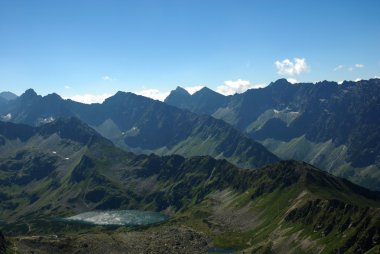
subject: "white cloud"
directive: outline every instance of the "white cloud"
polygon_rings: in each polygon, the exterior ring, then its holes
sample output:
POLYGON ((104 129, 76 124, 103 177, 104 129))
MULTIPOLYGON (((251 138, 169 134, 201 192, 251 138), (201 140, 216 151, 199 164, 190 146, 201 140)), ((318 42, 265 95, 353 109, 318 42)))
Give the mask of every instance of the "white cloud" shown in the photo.
POLYGON ((355 64, 355 68, 364 68, 365 67, 364 64, 355 64))
POLYGON ((355 64, 355 65, 348 68, 349 71, 351 72, 355 70, 356 69, 360 69, 365 67, 365 65, 363 64, 355 64))
POLYGON ((107 81, 111 81, 114 79, 110 77, 111 76, 106 75, 102 77, 103 80, 107 81))
POLYGON ((287 81, 292 84, 300 83, 297 81, 299 80, 297 80, 293 78, 287 78, 287 81))
POLYGON ((216 87, 216 91, 224 95, 232 95, 236 93, 242 93, 248 90, 248 89, 265 87, 267 85, 261 84, 254 84, 247 80, 237 79, 239 80, 233 81, 226 81, 225 80, 224 85, 216 87))
MULTIPOLYGON (((347 67, 346 71, 347 70, 351 72, 355 70, 356 69, 364 68, 366 66, 363 64, 358 63, 352 66, 347 67)), ((336 66, 333 70, 334 72, 342 69, 345 68, 345 65, 340 65, 336 66)))
POLYGON ((108 93, 106 94, 96 95, 92 94, 76 95, 68 97, 62 97, 65 99, 71 99, 71 100, 87 104, 97 103, 101 103, 104 102, 105 99, 112 96, 112 94, 108 94, 108 93))
MULTIPOLYGON (((138 95, 141 95, 149 98, 161 101, 164 101, 166 97, 170 94, 170 91, 162 91, 158 89, 145 89, 135 93, 138 95)), ((204 87, 205 86, 193 86, 191 87, 186 87, 183 89, 187 90, 190 94, 192 94, 198 91, 204 87)))
POLYGON ((194 86, 190 87, 185 87, 184 89, 191 94, 193 94, 198 91, 202 89, 204 86, 194 86))
POLYGON ((357 82, 362 80, 362 78, 357 78, 353 81, 357 82))
POLYGON ((340 65, 336 66, 333 70, 333 71, 337 71, 343 69, 344 67, 344 65, 340 65))
POLYGON ((162 101, 170 94, 170 92, 162 91, 161 91, 157 89, 147 89, 140 91, 135 94, 140 95, 147 97, 157 100, 162 101))
POLYGON ((288 76, 295 76, 300 74, 309 70, 309 68, 306 62, 305 58, 294 58, 294 62, 288 59, 286 59, 282 61, 276 61, 275 63, 276 69, 277 67, 278 74, 288 76))
POLYGON ((66 84, 64 88, 67 89, 71 89, 71 87, 67 85, 66 84))
POLYGON ((344 84, 342 83, 345 81, 340 81, 336 82, 338 83, 338 85, 344 84))

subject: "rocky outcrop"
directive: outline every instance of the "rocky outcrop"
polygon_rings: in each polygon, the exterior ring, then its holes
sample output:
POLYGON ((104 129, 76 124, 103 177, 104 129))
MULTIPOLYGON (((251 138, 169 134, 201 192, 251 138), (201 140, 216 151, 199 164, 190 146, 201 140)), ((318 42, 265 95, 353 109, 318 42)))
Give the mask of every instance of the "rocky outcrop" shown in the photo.
POLYGON ((286 214, 285 221, 299 222, 308 225, 312 225, 314 233, 318 233, 321 237, 325 237, 334 232, 335 232, 337 238, 344 239, 344 244, 336 250, 339 253, 344 253, 348 251, 354 253, 364 253, 380 243, 380 213, 379 209, 355 206, 338 200, 325 200, 317 199, 308 201, 304 205, 294 209, 286 214), (346 238, 347 234, 351 237, 346 238))
POLYGON ((210 239, 204 234, 187 227, 163 227, 150 230, 108 234, 103 233, 93 234, 84 234, 76 236, 67 236, 59 237, 55 235, 49 236, 18 237, 16 244, 17 248, 25 253, 92 253, 96 254, 111 253, 138 253, 147 254, 151 253, 160 254, 174 254, 181 253, 185 254, 200 253, 208 253, 210 239))
POLYGON ((5 254, 6 252, 6 241, 4 236, 0 230, 0 254, 5 254))

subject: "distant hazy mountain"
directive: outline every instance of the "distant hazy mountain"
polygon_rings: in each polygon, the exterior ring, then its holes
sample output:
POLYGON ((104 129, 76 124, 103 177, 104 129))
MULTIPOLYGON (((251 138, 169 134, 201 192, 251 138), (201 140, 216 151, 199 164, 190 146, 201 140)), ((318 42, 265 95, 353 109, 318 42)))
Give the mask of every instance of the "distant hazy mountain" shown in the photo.
POLYGON ((226 97, 224 100, 218 99, 218 104, 210 98, 206 98, 199 102, 199 96, 195 93, 179 104, 174 90, 165 101, 172 105, 199 113, 212 112, 209 114, 216 118, 221 119, 255 139, 259 141, 280 158, 303 160, 311 163, 325 170, 344 177, 371 188, 380 189, 380 117, 380 79, 363 80, 358 82, 343 82, 342 86, 334 82, 323 81, 315 84, 309 83, 291 84, 283 78, 262 89, 251 89, 244 93, 226 97), (196 105, 202 105, 201 109, 196 105))
POLYGON ((269 152, 261 145, 233 128, 221 120, 217 120, 209 116, 199 116, 191 112, 167 105, 167 104, 130 93, 119 92, 106 100, 103 104, 97 104, 87 105, 68 100, 64 100, 56 94, 51 94, 44 97, 37 95, 31 88, 15 100, 11 101, 5 106, 0 109, 0 116, 3 120, 35 126, 50 122, 59 117, 77 117, 94 128, 105 137, 111 140, 118 146, 137 153, 177 154, 186 156, 203 155, 209 155, 219 158, 224 158, 243 167, 255 168, 278 160, 273 154, 269 152))
POLYGON ((5 92, 0 92, 0 98, 1 98, 7 101, 13 100, 17 98, 18 96, 13 93, 7 91, 5 92))
MULTIPOLYGON (((246 250, 254 253, 261 249, 277 251, 285 248, 292 253, 302 251, 306 253, 316 249, 324 249, 326 254, 337 250, 355 253, 363 253, 379 246, 378 233, 380 228, 379 193, 371 191, 321 171, 307 164, 294 161, 284 161, 255 170, 242 170, 224 160, 216 160, 208 156, 186 158, 176 155, 160 157, 155 155, 135 155, 121 150, 86 125, 72 118, 65 120, 57 120, 40 127, 34 127, 18 124, 0 122, 0 219, 7 222, 3 227, 4 231, 16 234, 62 234, 71 227, 63 226, 54 218, 97 209, 144 209, 169 212, 173 217, 171 225, 184 225, 203 232, 213 239, 214 243, 246 250), (305 239, 311 239, 305 245, 305 239)), ((33 248, 38 248, 48 243, 35 244, 40 240, 35 238, 33 248)), ((60 247, 69 248, 70 241, 60 247)), ((60 236, 55 242, 62 241, 60 236)))
POLYGON ((5 106, 8 102, 9 101, 14 99, 18 96, 10 92, 1 92, 0 95, 0 107, 5 107, 5 106))

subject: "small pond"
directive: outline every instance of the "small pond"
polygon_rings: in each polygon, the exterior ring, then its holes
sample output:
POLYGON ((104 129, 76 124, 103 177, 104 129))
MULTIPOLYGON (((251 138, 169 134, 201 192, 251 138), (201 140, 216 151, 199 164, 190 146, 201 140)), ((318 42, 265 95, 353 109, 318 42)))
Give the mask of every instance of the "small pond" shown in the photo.
POLYGON ((168 216, 157 212, 153 212, 133 210, 117 210, 113 211, 94 211, 82 213, 74 216, 69 217, 64 219, 66 221, 83 223, 87 223, 97 225, 107 225, 130 226, 140 226, 153 224, 162 222, 168 220, 168 216))

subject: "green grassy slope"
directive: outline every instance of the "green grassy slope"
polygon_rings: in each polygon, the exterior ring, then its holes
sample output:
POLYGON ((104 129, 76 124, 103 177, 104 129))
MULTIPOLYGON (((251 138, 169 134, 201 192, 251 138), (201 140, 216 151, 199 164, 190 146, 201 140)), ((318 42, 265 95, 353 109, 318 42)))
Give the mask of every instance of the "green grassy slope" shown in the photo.
POLYGON ((255 253, 269 251, 276 253, 329 253, 333 252, 362 253, 378 248, 380 227, 379 223, 380 205, 379 193, 368 190, 343 179, 319 170, 308 164, 294 161, 284 161, 254 170, 239 169, 225 160, 216 160, 208 156, 186 158, 179 156, 135 155, 121 150, 80 123, 76 121, 50 125, 49 131, 39 130, 23 141, 8 138, 3 146, 15 149, 2 157, 0 167, 1 219, 7 224, 2 226, 5 235, 57 233, 104 232, 110 229, 65 225, 52 219, 92 210, 119 209, 135 209, 160 211, 171 215, 171 220, 165 224, 177 227, 185 225, 210 236, 215 246, 240 249, 255 253), (74 139, 69 138, 69 130, 75 130, 74 139))

